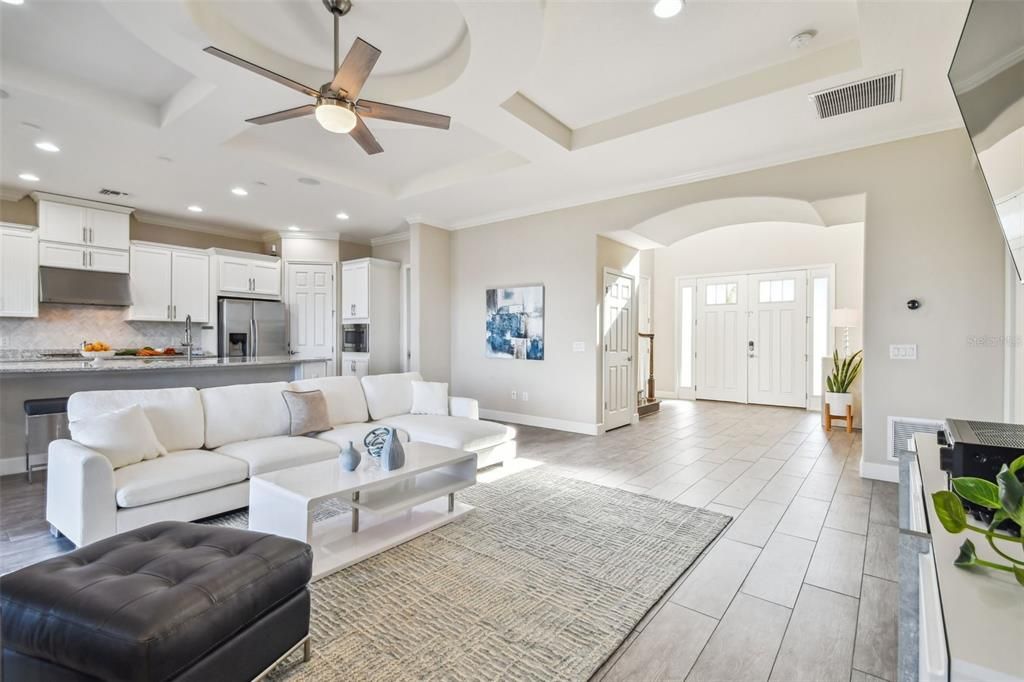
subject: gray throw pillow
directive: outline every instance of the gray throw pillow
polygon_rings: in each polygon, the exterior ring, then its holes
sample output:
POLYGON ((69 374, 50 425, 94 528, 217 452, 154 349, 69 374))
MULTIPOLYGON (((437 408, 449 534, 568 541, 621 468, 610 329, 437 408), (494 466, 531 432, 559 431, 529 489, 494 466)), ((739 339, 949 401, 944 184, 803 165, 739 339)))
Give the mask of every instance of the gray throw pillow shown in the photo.
POLYGON ((301 436, 312 435, 331 430, 331 426, 328 414, 327 403, 324 395, 321 390, 303 391, 281 391, 290 414, 290 436, 301 436))

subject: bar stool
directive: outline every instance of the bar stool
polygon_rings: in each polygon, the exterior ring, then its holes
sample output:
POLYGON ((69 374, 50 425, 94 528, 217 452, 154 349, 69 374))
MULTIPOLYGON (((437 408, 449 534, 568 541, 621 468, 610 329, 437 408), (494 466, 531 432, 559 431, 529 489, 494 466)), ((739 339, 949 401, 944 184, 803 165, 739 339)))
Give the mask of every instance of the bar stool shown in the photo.
MULTIPOLYGON (((25 422, 25 456, 28 481, 32 483, 32 473, 34 469, 46 468, 47 464, 32 464, 30 460, 31 451, 30 438, 31 431, 30 426, 33 419, 46 418, 51 418, 57 415, 64 415, 67 411, 68 398, 46 398, 28 400, 24 402, 25 422)), ((62 435, 61 425, 58 423, 57 427, 50 430, 53 436, 50 440, 58 438, 62 435)))

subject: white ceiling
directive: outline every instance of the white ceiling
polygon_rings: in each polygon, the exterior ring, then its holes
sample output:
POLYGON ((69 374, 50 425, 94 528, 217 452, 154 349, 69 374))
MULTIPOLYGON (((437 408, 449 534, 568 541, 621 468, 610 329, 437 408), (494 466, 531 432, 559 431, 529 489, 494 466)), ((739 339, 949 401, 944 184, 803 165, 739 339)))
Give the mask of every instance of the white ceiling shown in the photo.
POLYGON ((362 240, 397 231, 413 219, 455 228, 675 183, 754 168, 952 127, 960 122, 945 76, 968 4, 964 2, 864 1, 783 2, 691 0, 682 14, 667 21, 652 16, 652 2, 389 2, 359 0, 342 23, 343 50, 358 35, 384 51, 363 96, 453 115, 453 130, 444 131, 368 121, 386 151, 366 157, 347 136, 328 134, 311 117, 257 128, 243 119, 306 103, 304 96, 202 53, 210 43, 315 87, 329 79, 331 21, 320 0, 273 2, 178 0, 159 2, 84 0, 27 0, 20 7, 0 3, 0 86, 11 96, 0 101, 0 185, 95 198, 101 186, 127 191, 126 203, 148 213, 226 226, 258 234, 294 225, 362 240), (903 69, 903 102, 826 121, 815 120, 807 93, 897 68, 903 69), (802 30, 816 30, 819 36, 803 51, 789 48, 789 37, 802 30), (42 138, 60 144, 60 154, 46 154, 33 147, 42 138), (17 175, 32 171, 43 181, 29 185, 17 175), (250 191, 243 199, 228 192, 238 184, 250 191), (192 203, 205 208, 199 216, 185 210, 192 203), (315 178, 320 185, 299 184, 302 177, 315 178), (334 217, 340 210, 352 217, 344 223, 334 217))

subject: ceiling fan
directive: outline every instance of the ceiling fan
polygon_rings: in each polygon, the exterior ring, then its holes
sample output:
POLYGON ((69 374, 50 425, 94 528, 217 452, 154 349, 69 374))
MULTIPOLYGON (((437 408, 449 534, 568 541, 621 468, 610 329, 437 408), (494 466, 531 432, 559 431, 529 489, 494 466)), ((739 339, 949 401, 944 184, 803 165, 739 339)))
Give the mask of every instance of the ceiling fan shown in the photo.
POLYGON ((334 34, 332 71, 336 71, 333 80, 322 85, 318 90, 271 71, 212 46, 204 48, 206 52, 314 98, 316 104, 309 104, 249 119, 246 122, 262 125, 314 114, 323 129, 336 133, 347 133, 370 155, 379 153, 384 150, 362 120, 366 117, 448 130, 451 118, 447 116, 358 98, 359 93, 382 52, 360 38, 356 39, 352 47, 339 66, 339 19, 351 10, 351 0, 321 0, 334 19, 334 34))

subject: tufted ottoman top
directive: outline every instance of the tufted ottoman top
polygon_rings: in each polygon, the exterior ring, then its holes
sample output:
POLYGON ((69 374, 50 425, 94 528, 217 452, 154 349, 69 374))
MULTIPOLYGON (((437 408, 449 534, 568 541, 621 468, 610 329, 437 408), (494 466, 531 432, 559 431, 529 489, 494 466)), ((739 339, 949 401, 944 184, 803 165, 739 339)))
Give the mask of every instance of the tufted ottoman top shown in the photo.
POLYGON ((306 586, 311 577, 312 553, 309 546, 299 541, 245 530, 179 522, 162 522, 120 534, 0 577, 0 626, 4 647, 107 680, 164 680, 175 675, 306 586))

